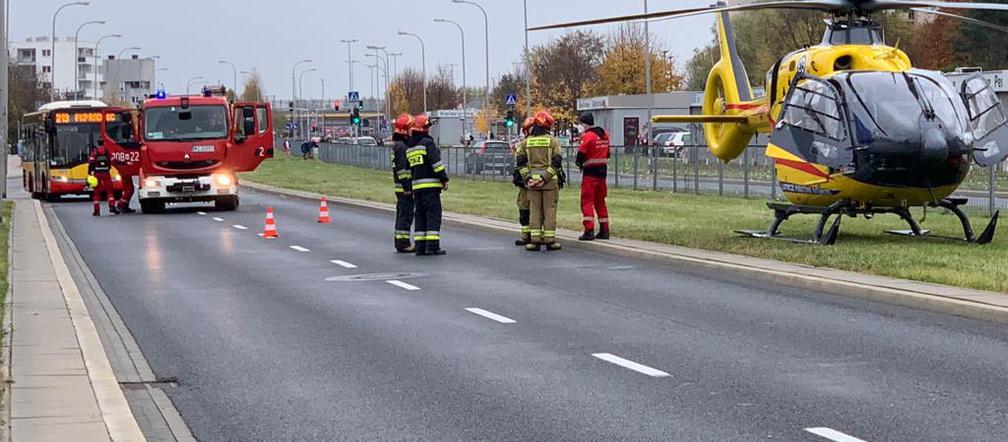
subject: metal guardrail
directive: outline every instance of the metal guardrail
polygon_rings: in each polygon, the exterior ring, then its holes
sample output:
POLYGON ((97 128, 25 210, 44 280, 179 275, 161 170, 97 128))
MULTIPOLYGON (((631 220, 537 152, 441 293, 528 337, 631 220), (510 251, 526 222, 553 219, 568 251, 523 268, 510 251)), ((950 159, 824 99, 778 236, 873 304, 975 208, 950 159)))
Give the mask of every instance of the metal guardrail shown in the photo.
MULTIPOLYGON (((637 190, 668 191, 679 193, 710 194, 751 198, 782 199, 772 161, 764 155, 765 145, 750 145, 739 158, 729 163, 723 163, 711 155, 704 144, 686 145, 676 154, 668 155, 659 147, 635 146, 612 146, 608 179, 610 186, 637 190)), ((964 182, 954 196, 968 199, 967 210, 990 215, 999 210, 1008 210, 1008 171, 994 167, 982 168, 974 166, 964 182)), ((478 147, 442 146, 442 161, 446 164, 449 175, 483 180, 511 182, 514 162, 509 162, 503 167, 485 167, 475 154, 478 147)), ((317 156, 321 161, 381 170, 390 170, 391 146, 367 146, 351 144, 321 143, 317 156)), ((570 183, 580 182, 580 174, 573 162, 578 146, 564 145, 564 165, 570 183)), ((297 156, 297 149, 292 148, 292 154, 297 156)), ((291 142, 293 147, 301 144, 291 142)))

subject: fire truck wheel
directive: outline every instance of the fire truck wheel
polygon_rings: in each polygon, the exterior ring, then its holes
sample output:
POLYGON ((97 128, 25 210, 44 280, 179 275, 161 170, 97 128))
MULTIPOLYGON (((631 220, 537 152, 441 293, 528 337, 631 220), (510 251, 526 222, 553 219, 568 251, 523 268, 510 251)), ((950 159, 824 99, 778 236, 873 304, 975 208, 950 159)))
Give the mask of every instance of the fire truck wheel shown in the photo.
POLYGON ((237 209, 239 205, 239 201, 238 196, 234 195, 230 196, 220 197, 215 200, 215 208, 222 211, 233 211, 237 209))
POLYGON ((153 214, 160 213, 164 212, 165 208, 165 202, 158 200, 141 200, 140 205, 142 213, 149 214, 153 214))

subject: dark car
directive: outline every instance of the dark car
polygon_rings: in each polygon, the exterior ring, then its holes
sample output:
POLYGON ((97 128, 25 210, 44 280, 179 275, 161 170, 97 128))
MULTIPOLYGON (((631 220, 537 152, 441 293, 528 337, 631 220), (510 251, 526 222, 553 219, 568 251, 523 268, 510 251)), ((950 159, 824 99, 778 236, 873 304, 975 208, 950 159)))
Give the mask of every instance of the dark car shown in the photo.
POLYGON ((484 171, 489 170, 502 174, 508 174, 512 170, 514 159, 514 155, 513 148, 504 141, 489 140, 478 143, 476 147, 466 155, 466 173, 471 174, 482 174, 484 171))

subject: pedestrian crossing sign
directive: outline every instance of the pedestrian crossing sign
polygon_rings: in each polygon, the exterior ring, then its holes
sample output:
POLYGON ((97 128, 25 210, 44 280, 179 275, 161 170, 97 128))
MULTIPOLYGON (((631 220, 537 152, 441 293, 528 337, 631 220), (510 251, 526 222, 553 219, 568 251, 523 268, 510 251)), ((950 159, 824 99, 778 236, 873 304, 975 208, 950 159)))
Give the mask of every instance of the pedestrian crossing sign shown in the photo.
POLYGON ((354 102, 359 101, 360 101, 359 96, 359 92, 357 91, 351 91, 349 92, 348 93, 348 101, 354 102))
POLYGON ((505 104, 509 106, 515 106, 517 103, 517 95, 515 94, 507 94, 505 98, 505 104))

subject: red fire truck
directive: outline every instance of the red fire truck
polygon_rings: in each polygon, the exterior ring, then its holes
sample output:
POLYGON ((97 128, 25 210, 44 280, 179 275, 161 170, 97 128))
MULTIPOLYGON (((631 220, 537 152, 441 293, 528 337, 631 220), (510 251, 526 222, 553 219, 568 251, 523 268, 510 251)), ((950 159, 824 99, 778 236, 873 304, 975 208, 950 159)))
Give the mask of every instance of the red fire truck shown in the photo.
POLYGON ((205 89, 201 95, 165 96, 162 92, 144 101, 138 111, 118 110, 115 117, 104 117, 105 122, 131 122, 134 114, 138 115, 138 139, 131 130, 128 137, 116 131, 114 124, 103 123, 103 142, 113 146, 113 164, 122 175, 139 175, 138 199, 143 213, 162 213, 167 203, 188 202, 213 202, 219 210, 235 210, 239 204, 236 173, 255 170, 263 160, 273 157, 274 143, 271 109, 268 103, 237 102, 230 104, 223 94, 223 88, 205 89))

